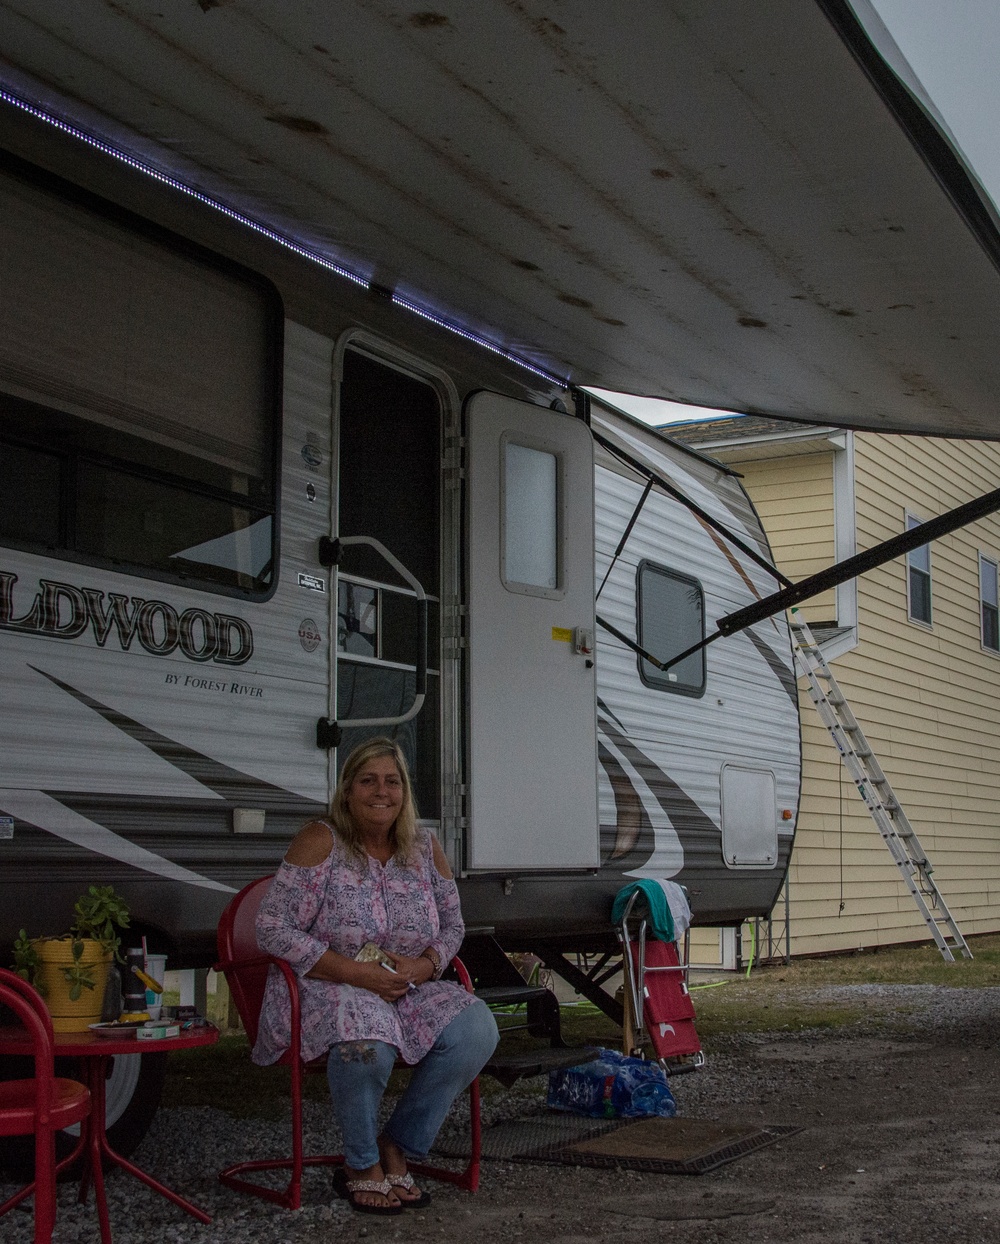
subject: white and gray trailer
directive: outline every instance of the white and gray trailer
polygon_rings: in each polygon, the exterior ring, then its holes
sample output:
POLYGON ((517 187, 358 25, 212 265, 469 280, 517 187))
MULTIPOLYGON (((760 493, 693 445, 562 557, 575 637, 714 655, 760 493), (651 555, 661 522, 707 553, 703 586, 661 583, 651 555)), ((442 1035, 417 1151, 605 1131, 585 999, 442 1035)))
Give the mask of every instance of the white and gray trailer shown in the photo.
MULTIPOLYGON (((75 896, 90 882, 113 883, 131 905, 135 927, 176 966, 211 963, 217 916, 237 888, 275 867, 296 827, 327 807, 341 757, 367 734, 399 737, 412 764, 421 814, 440 836, 459 876, 467 922, 492 928, 503 948, 560 954, 612 947, 611 897, 628 877, 672 877, 688 885, 696 920, 727 923, 770 911, 787 869, 799 784, 799 727, 787 624, 779 619, 662 672, 629 643, 665 660, 705 634, 706 623, 770 591, 766 538, 735 475, 578 394, 579 417, 551 407, 574 399, 472 344, 461 343, 253 235, 122 177, 102 195, 10 152, 0 160, 3 289, 0 342, 0 699, 1 939, 63 928, 75 896)), ((154 1061, 121 1060, 111 1094, 117 1144, 129 1148, 145 1130, 162 1067, 154 1061)))
POLYGON ((110 880, 129 898, 137 924, 180 964, 207 961, 218 914, 231 892, 274 866, 295 827, 327 806, 339 761, 365 735, 396 735, 412 761, 421 813, 436 828, 460 877, 468 922, 493 927, 507 949, 592 948, 608 942, 610 898, 628 876, 674 877, 689 887, 696 920, 727 923, 770 910, 787 868, 799 782, 799 729, 787 625, 775 620, 664 672, 625 645, 629 640, 664 661, 704 635, 706 623, 770 591, 766 539, 736 477, 596 402, 584 419, 548 407, 568 395, 536 389, 474 348, 449 353, 403 313, 288 263, 252 234, 205 251, 204 221, 168 201, 140 217, 11 156, 0 177, 5 261, 0 377, 3 506, 0 616, 4 902, 3 933, 58 927, 82 884, 110 880), (172 232, 151 219, 170 212, 172 232))

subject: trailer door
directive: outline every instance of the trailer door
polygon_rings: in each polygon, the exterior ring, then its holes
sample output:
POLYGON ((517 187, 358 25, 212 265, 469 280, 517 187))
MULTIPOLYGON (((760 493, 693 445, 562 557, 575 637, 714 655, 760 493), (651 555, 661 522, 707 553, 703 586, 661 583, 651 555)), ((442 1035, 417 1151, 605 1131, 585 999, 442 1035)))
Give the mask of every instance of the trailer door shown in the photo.
POLYGON ((467 460, 466 545, 469 612, 469 821, 467 867, 477 870, 595 869, 599 864, 594 637, 594 446, 588 426, 575 418, 484 391, 471 398, 466 409, 467 460))

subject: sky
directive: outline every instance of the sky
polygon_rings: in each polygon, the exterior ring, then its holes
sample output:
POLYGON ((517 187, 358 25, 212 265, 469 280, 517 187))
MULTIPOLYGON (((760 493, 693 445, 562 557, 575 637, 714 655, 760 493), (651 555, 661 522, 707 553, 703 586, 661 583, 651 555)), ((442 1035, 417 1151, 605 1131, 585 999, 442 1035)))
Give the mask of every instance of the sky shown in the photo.
MULTIPOLYGON (((995 203, 1000 203, 1000 125, 1000 0, 870 0, 937 108, 969 162, 995 203)), ((609 394, 609 400, 644 422, 658 424, 722 416, 729 412, 715 412, 657 399, 609 394)))

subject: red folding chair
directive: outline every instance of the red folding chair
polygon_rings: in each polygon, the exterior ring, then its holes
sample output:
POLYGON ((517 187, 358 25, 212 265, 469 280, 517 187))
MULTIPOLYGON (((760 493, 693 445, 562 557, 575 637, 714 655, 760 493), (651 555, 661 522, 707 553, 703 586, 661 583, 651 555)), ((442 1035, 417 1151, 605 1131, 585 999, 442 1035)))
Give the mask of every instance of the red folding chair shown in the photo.
POLYGON ((10 1009, 28 1032, 32 1041, 35 1071, 34 1079, 0 1081, 0 1136, 35 1135, 35 1176, 33 1181, 0 1205, 1 1216, 34 1193, 35 1244, 49 1244, 55 1223, 56 1203, 56 1175, 78 1155, 79 1148, 57 1165, 55 1155, 55 1131, 82 1121, 89 1113, 91 1106, 89 1090, 79 1082, 54 1076, 53 1030, 50 1017, 41 996, 26 982, 10 971, 0 968, 0 1003, 10 1009))
MULTIPOLYGON (((255 1043, 269 966, 277 966, 289 991, 291 1011, 290 1047, 275 1065, 288 1065, 291 1071, 292 1153, 290 1157, 239 1162, 223 1170, 218 1177, 225 1186, 254 1195, 294 1210, 300 1208, 302 1174, 305 1167, 342 1165, 343 1155, 304 1155, 302 1135, 302 1077, 304 1072, 325 1071, 326 1055, 307 1064, 301 1057, 301 1019, 297 978, 287 962, 262 953, 256 939, 256 916, 273 878, 267 876, 249 884, 230 902, 219 923, 217 936, 219 960, 214 969, 224 974, 251 1044, 255 1043), (290 1169, 290 1179, 285 1189, 272 1189, 242 1177, 251 1172, 290 1169)), ((412 1173, 455 1184, 469 1191, 478 1190, 481 1149, 481 1125, 478 1077, 469 1087, 471 1138, 471 1157, 464 1170, 454 1171, 425 1164, 411 1164, 412 1173)), ((451 962, 465 990, 474 992, 471 978, 459 958, 451 962)))

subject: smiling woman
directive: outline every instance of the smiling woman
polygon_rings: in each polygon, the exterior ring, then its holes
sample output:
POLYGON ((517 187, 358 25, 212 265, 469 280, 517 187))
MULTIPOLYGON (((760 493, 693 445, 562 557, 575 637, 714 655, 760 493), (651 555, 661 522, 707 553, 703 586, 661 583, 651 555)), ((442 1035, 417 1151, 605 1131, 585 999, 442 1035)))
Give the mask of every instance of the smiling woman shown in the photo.
MULTIPOLYGON (((438 979, 465 936, 457 889, 441 847, 427 830, 418 827, 407 767, 399 746, 381 737, 358 746, 345 762, 328 818, 307 824, 292 842, 257 919, 258 941, 264 950, 289 962, 300 979, 302 1056, 307 1062, 326 1053, 332 1103, 344 1136, 346 1166, 335 1181, 335 1190, 359 1212, 390 1214, 427 1205, 431 1196, 415 1186, 406 1162, 425 1157, 455 1097, 473 1080, 497 1044, 497 1028, 488 1007, 459 985, 438 979), (397 1058, 415 1067, 406 1090, 381 1133, 377 1124, 378 1108, 397 1058)), ((279 971, 271 967, 253 1059, 262 1065, 275 1062, 289 1045, 291 1020, 287 987, 279 971)))

